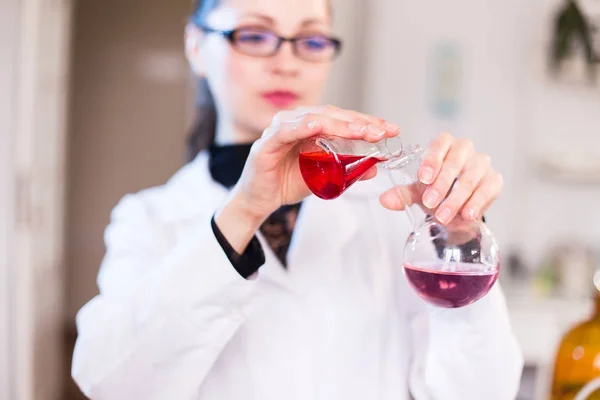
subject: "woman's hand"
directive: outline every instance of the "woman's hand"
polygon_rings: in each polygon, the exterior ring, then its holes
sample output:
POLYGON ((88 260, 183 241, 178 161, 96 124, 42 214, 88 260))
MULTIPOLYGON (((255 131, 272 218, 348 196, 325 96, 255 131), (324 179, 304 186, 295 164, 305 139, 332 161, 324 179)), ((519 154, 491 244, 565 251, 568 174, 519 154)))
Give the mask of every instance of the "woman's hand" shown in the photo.
MULTIPOLYGON (((419 181, 430 186, 423 193, 422 203, 429 209, 436 209, 435 218, 442 223, 446 224, 459 214, 464 218, 470 220, 480 218, 487 209, 497 198, 501 192, 503 184, 502 176, 492 168, 490 157, 484 154, 475 152, 472 141, 462 139, 458 139, 449 134, 444 133, 431 143, 425 154, 418 173, 419 181), (456 183, 449 196, 448 194, 456 179, 456 183)), ((405 208, 393 189, 384 193, 380 199, 383 206, 389 209, 396 210, 405 208)))
MULTIPOLYGON (((381 119, 356 112, 330 106, 320 107, 281 112, 274 117, 272 125, 265 130, 261 138, 253 145, 240 180, 232 191, 230 199, 216 215, 216 222, 221 230, 230 230, 230 235, 223 233, 237 251, 244 248, 265 218, 282 205, 296 203, 311 194, 303 180, 299 169, 297 145, 301 140, 320 134, 356 139, 362 139, 373 142, 398 135, 399 131, 398 127, 381 119), (227 227, 235 225, 236 229, 227 227)), ((362 179, 367 179, 375 175, 377 170, 373 169, 362 179)))

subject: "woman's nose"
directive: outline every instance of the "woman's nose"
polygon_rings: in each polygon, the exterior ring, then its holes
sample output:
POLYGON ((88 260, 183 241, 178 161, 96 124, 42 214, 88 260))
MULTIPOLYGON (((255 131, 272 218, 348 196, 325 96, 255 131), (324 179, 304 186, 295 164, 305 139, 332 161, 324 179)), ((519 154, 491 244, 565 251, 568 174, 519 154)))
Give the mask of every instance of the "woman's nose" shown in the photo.
POLYGON ((293 48, 293 44, 289 42, 283 42, 279 50, 273 57, 273 72, 282 75, 290 76, 294 76, 298 74, 300 70, 300 66, 301 62, 295 54, 293 48))

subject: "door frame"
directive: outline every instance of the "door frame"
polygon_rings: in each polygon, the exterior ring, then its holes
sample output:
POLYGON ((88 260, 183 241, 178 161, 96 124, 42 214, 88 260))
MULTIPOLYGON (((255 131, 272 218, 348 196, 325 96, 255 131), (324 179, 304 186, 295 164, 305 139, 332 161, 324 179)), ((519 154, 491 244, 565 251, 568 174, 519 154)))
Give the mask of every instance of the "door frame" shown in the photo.
POLYGON ((0 58, 0 398, 7 399, 14 399, 14 343, 15 345, 13 326, 15 310, 13 302, 14 263, 13 242, 13 234, 15 209, 14 162, 14 130, 17 122, 15 117, 17 92, 16 78, 18 71, 18 47, 20 28, 20 17, 21 7, 20 0, 3 0, 0 4, 0 52, 9 56, 0 58))
POLYGON ((0 50, 10 56, 0 58, 0 399, 27 400, 32 398, 47 399, 60 398, 62 365, 59 350, 45 351, 47 347, 60 349, 62 340, 60 333, 63 327, 60 271, 62 267, 62 235, 66 154, 68 74, 71 26, 72 0, 3 0, 0 4, 0 50), (49 339, 45 340, 46 332, 50 332, 49 339))

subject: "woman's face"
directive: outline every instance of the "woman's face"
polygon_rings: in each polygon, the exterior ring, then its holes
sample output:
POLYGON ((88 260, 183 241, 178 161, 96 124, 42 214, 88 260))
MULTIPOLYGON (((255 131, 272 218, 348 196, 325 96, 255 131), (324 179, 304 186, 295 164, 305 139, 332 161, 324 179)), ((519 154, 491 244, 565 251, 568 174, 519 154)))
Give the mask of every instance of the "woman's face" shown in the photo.
MULTIPOLYGON (((212 33, 199 38, 200 43, 198 54, 201 74, 206 76, 216 103, 220 118, 228 119, 235 127, 259 136, 270 123, 274 115, 280 110, 316 105, 320 100, 330 67, 331 61, 319 62, 306 61, 294 55, 291 43, 285 41, 276 54, 270 57, 259 57, 246 55, 233 48, 223 36, 212 33)), ((205 24, 212 29, 227 30, 243 28, 257 28, 270 31, 280 36, 289 38, 311 34, 330 35, 330 18, 327 0, 223 0, 219 6, 207 15, 205 24)), ((197 29, 192 35, 202 35, 197 29)))

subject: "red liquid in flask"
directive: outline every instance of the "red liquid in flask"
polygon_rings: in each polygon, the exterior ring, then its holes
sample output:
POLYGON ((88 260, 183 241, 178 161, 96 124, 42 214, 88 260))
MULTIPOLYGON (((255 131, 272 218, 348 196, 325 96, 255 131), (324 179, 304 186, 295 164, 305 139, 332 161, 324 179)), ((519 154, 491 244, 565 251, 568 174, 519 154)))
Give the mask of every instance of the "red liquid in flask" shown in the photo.
POLYGON ((372 157, 328 153, 324 152, 308 152, 299 154, 299 164, 302 177, 309 188, 316 196, 327 200, 336 198, 342 194, 345 190, 359 179, 366 174, 366 172, 380 161, 378 158, 372 157))
POLYGON ((450 272, 424 268, 420 268, 410 264, 405 264, 404 269, 406 277, 410 284, 423 299, 428 302, 439 307, 452 308, 462 307, 472 303, 478 300, 487 294, 495 282, 497 278, 499 270, 491 271, 485 271, 483 265, 463 264, 458 264, 460 272, 450 272))

